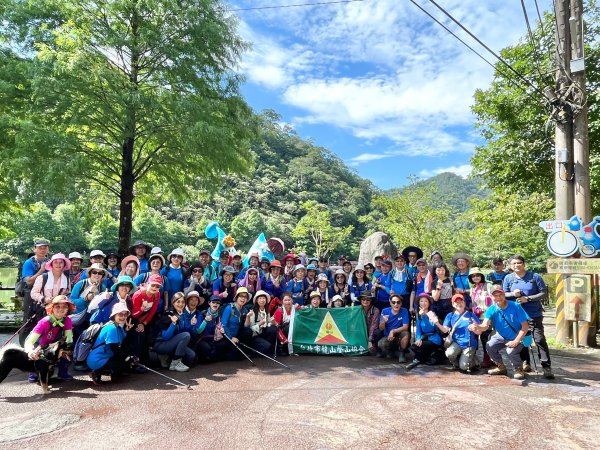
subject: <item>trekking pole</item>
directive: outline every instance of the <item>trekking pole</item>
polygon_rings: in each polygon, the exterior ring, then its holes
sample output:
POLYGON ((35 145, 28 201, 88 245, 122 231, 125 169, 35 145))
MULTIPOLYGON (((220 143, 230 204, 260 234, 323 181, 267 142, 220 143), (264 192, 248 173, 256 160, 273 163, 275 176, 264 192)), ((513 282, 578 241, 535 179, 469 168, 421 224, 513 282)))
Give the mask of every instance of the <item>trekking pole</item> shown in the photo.
POLYGON ((230 338, 224 333, 223 332, 223 336, 225 336, 234 347, 253 365, 256 366, 256 365, 252 360, 237 344, 233 342, 231 338, 230 338))
POLYGON ((265 354, 241 342, 239 344, 250 350, 255 352, 264 357, 290 370, 292 370, 290 367, 273 358, 272 358, 265 354))
POLYGON ((189 384, 185 384, 182 382, 170 377, 163 374, 162 373, 152 369, 140 363, 136 363, 135 365, 136 365, 151 372, 161 376, 180 385, 187 387, 188 390, 192 390, 192 388, 189 384))
POLYGON ((29 324, 34 318, 34 316, 31 316, 27 321, 23 323, 23 324, 0 348, 2 348, 11 342, 12 339, 19 334, 19 332, 29 324))

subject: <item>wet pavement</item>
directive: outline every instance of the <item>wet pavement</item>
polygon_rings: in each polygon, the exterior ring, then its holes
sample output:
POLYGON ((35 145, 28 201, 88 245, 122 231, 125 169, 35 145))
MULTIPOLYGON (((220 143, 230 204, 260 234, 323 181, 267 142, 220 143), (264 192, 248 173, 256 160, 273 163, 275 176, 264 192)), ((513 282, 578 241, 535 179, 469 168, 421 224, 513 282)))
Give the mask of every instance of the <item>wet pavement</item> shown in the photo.
POLYGON ((27 384, 25 374, 14 372, 0 386, 0 448, 69 448, 75 446, 86 448, 175 448, 260 449, 267 448, 336 449, 391 448, 416 449, 499 448, 555 449, 596 448, 600 433, 600 353, 594 349, 552 351, 555 380, 547 380, 533 373, 523 382, 484 374, 468 375, 440 366, 420 366, 408 372, 397 361, 370 357, 296 356, 280 358, 293 372, 266 360, 256 359, 257 367, 252 367, 246 361, 221 363, 195 367, 189 373, 161 372, 192 386, 192 390, 175 386, 157 374, 130 375, 110 384, 94 388, 84 374, 72 382, 54 382, 52 394, 43 397, 39 386, 27 384))

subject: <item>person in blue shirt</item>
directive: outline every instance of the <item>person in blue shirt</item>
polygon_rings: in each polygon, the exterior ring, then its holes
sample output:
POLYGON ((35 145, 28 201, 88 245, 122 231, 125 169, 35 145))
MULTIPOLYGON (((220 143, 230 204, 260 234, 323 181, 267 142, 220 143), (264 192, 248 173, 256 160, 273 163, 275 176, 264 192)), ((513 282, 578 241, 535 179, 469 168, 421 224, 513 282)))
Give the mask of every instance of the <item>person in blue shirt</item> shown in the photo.
POLYGON ((389 358, 393 357, 394 351, 399 349, 399 363, 406 363, 406 352, 410 343, 409 320, 408 310, 402 307, 402 297, 397 294, 392 294, 389 301, 390 307, 385 308, 381 311, 379 328, 383 333, 383 337, 379 340, 378 345, 381 355, 389 358))
POLYGON ((381 263, 381 274, 374 279, 372 286, 376 293, 376 306, 381 310, 387 307, 390 297, 392 282, 391 270, 393 265, 391 261, 386 260, 381 263))
POLYGON ((226 305, 221 316, 220 327, 216 330, 224 335, 222 338, 215 341, 216 352, 220 357, 230 360, 235 360, 245 358, 241 353, 233 344, 237 345, 240 341, 244 342, 248 342, 251 336, 251 331, 244 327, 245 321, 244 308, 250 297, 248 290, 244 287, 239 287, 236 292, 234 302, 226 305))
POLYGON ((414 280, 418 272, 417 265, 417 260, 423 258, 423 251, 419 248, 415 246, 409 246, 401 251, 406 263, 406 268, 414 282, 414 280))
POLYGON ((413 279, 412 277, 406 268, 404 256, 399 255, 394 259, 395 265, 391 272, 391 293, 400 294, 403 300, 402 308, 410 309, 410 294, 412 290, 413 283, 413 279))
POLYGON ((435 323, 437 316, 429 311, 433 300, 430 295, 424 293, 419 295, 419 310, 417 314, 415 342, 411 348, 415 356, 414 360, 406 366, 406 370, 411 370, 418 365, 424 363, 437 363, 439 359, 436 355, 441 356, 442 344, 442 340, 435 323))
POLYGON ((455 293, 462 294, 465 300, 467 309, 471 309, 471 304, 469 276, 470 268, 472 264, 472 258, 465 253, 457 253, 452 258, 452 262, 456 269, 456 270, 453 276, 453 281, 455 293))
POLYGON ((168 266, 161 269, 160 274, 166 277, 168 281, 167 284, 168 285, 167 289, 169 301, 171 301, 176 292, 183 292, 184 288, 185 274, 185 269, 182 264, 185 262, 185 258, 183 249, 177 248, 170 253, 167 258, 168 266))
MULTIPOLYGON (((554 378, 551 368, 551 363, 550 354, 544 331, 543 320, 543 313, 542 300, 546 298, 547 294, 547 288, 541 276, 535 273, 526 270, 524 257, 520 255, 515 255, 510 258, 510 266, 513 272, 505 277, 502 285, 508 300, 515 301, 521 305, 529 317, 528 322, 529 330, 532 334, 537 348, 539 358, 543 369, 544 377, 550 379, 554 378)), ((520 354, 523 360, 523 369, 526 373, 531 371, 530 360, 530 352, 525 347, 520 354)))
POLYGON ((486 281, 491 284, 498 284, 502 285, 504 279, 508 274, 508 272, 504 270, 505 268, 504 262, 502 258, 494 258, 492 261, 492 265, 493 271, 487 274, 486 281))
POLYGON ((39 239, 34 242, 33 253, 21 266, 21 279, 24 284, 23 313, 23 322, 24 324, 19 333, 19 341, 21 345, 24 345, 25 340, 35 326, 35 320, 28 321, 31 317, 35 315, 36 306, 31 297, 31 292, 35 280, 46 272, 46 264, 49 260, 48 256, 50 242, 44 239, 39 239))
POLYGON ((113 377, 120 374, 126 370, 128 365, 126 361, 127 356, 122 347, 123 342, 126 336, 126 332, 130 327, 126 323, 130 313, 124 303, 118 303, 113 306, 110 316, 111 321, 102 328, 86 360, 87 366, 92 370, 91 374, 92 382, 97 385, 102 383, 102 375, 105 374, 113 377))
POLYGON ((466 303, 463 294, 454 294, 452 300, 453 312, 447 315, 442 325, 438 320, 434 320, 437 327, 443 334, 450 333, 452 342, 446 349, 446 355, 453 367, 469 373, 473 370, 478 369, 480 365, 476 355, 478 340, 476 334, 469 330, 471 323, 480 324, 478 317, 470 311, 466 309, 466 303))
POLYGON ((136 290, 137 287, 134 281, 128 276, 121 276, 111 288, 112 294, 107 298, 99 302, 98 306, 92 313, 90 320, 90 324, 96 324, 94 323, 104 324, 109 322, 112 312, 113 307, 118 303, 124 303, 130 312, 132 308, 132 302, 130 294, 131 292, 136 290))
POLYGON ((129 247, 129 254, 137 257, 139 262, 139 272, 144 273, 149 271, 148 261, 151 251, 151 246, 142 240, 137 240, 133 245, 129 247))
POLYGON ((528 315, 519 303, 507 301, 504 290, 496 284, 491 291, 495 303, 486 310, 483 322, 478 325, 474 320, 469 326, 469 330, 479 334, 489 329, 493 322, 496 332, 487 343, 487 350, 490 357, 497 367, 488 371, 489 375, 507 375, 507 369, 502 360, 500 350, 505 349, 514 369, 514 378, 518 380, 524 379, 524 375, 520 353, 524 346, 523 341, 528 330, 528 315))
POLYGON ((209 300, 208 304, 209 306, 206 311, 201 312, 202 322, 201 326, 198 328, 199 336, 195 349, 199 362, 210 362, 215 360, 217 356, 216 346, 214 339, 215 331, 218 319, 218 315, 221 304, 221 297, 217 295, 212 295, 209 300))

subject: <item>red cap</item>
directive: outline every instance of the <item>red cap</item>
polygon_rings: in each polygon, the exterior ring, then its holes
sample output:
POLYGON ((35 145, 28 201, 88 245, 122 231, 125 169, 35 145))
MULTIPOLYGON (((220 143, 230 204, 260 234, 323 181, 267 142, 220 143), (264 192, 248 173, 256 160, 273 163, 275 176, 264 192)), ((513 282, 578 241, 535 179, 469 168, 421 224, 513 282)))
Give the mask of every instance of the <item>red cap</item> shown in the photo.
POLYGON ((155 274, 151 275, 148 282, 151 284, 155 284, 163 286, 162 285, 163 283, 162 276, 158 274, 155 274))
POLYGON ((464 296, 461 294, 454 294, 452 298, 452 301, 453 303, 459 300, 465 301, 464 296))

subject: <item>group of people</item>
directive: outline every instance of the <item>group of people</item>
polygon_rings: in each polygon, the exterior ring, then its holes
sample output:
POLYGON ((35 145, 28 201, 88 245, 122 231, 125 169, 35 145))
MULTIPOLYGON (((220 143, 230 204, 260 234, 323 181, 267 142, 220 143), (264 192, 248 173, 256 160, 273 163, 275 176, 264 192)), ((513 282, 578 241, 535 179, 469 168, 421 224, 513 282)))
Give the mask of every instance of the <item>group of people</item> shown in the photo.
MULTIPOLYGON (((126 257, 96 249, 90 252, 87 268, 80 253, 49 255, 50 242, 40 239, 35 242, 32 255, 22 264, 21 277, 24 283, 24 327, 20 337, 32 360, 40 356, 40 346, 61 339, 74 343, 94 325, 99 330, 84 361, 76 361, 75 370, 90 371, 93 383, 103 383, 103 375, 117 376, 124 371, 145 372, 145 365, 154 362, 173 371, 187 371, 193 364, 242 357, 238 343, 263 354, 286 354, 291 319, 298 308, 332 308, 358 306, 364 310, 370 353, 382 357, 396 357, 410 370, 420 364, 439 364, 449 361, 455 368, 468 372, 487 367, 491 375, 506 374, 507 369, 499 353, 504 347, 514 370, 514 377, 520 379, 531 369, 527 344, 533 337, 546 378, 552 378, 550 357, 542 323, 542 303, 547 289, 540 275, 526 271, 524 257, 516 255, 509 259, 510 271, 506 271, 502 259, 493 260, 493 270, 485 275, 464 252, 451 257, 453 274, 439 251, 432 252, 428 262, 419 247, 409 246, 393 258, 381 254, 365 264, 355 264, 341 257, 336 267, 331 267, 327 258, 313 258, 288 254, 279 261, 262 257, 257 253, 248 255, 246 265, 240 256, 223 251, 215 261, 208 250, 201 250, 196 261, 187 262, 183 249, 174 249, 165 256, 160 248, 136 240, 126 257), (483 360, 479 362, 476 351, 481 341, 483 360)), ((58 377, 70 380, 69 361, 61 360, 58 365, 58 377)))

